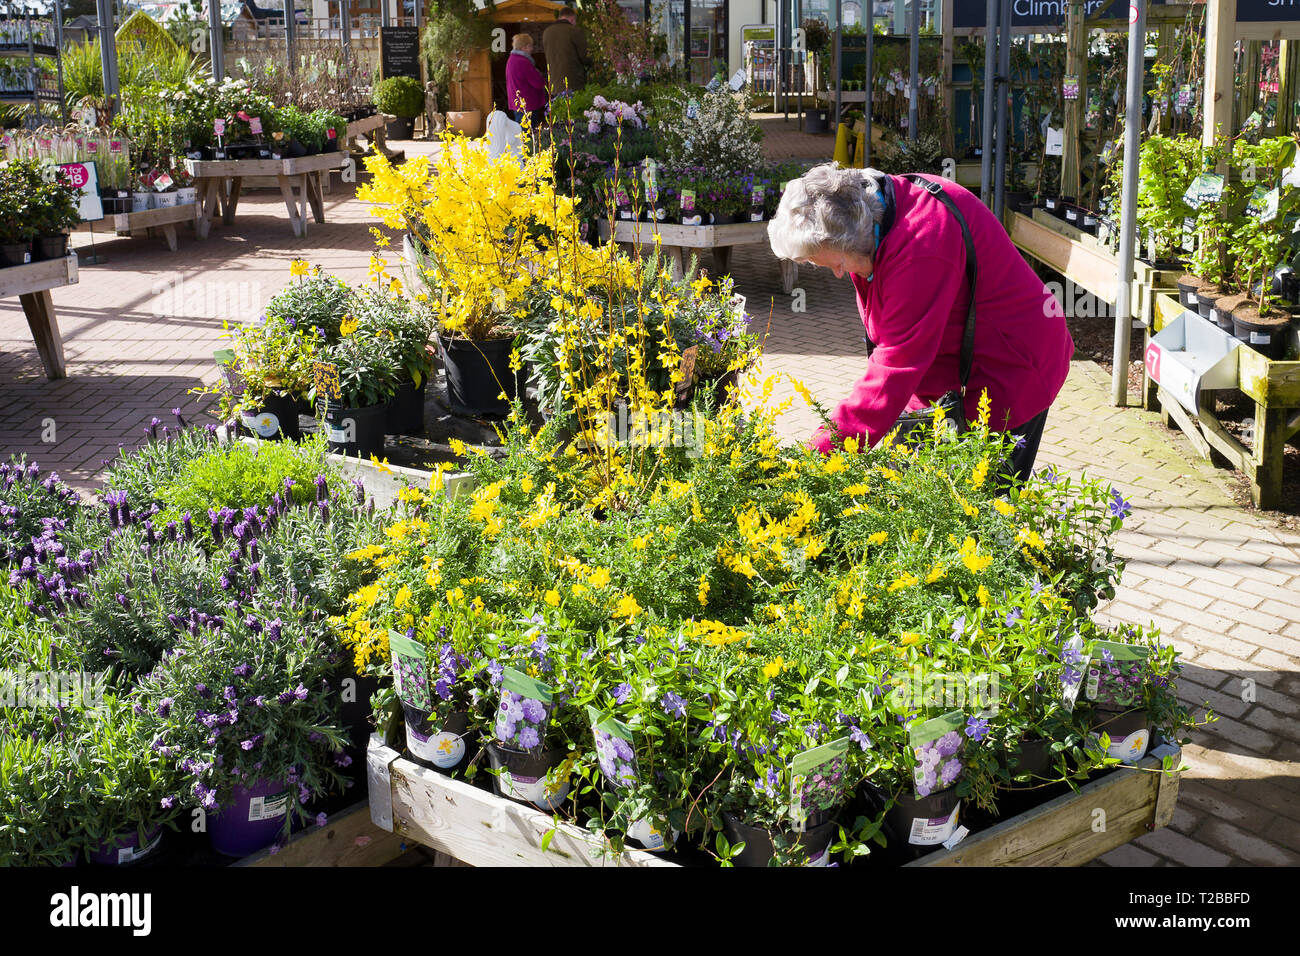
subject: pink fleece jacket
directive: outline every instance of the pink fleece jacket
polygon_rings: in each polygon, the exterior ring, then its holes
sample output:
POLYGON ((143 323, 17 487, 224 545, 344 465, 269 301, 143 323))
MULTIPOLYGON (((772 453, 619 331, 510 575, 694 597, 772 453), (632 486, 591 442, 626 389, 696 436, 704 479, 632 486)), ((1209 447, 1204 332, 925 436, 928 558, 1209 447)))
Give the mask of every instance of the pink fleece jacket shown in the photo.
MULTIPOLYGON (((888 433, 903 410, 920 407, 959 386, 959 357, 969 298, 965 273, 965 249, 960 226, 949 210, 920 186, 894 175, 896 219, 876 250, 872 277, 852 276, 864 327, 877 348, 866 361, 866 373, 831 417, 844 435, 865 438, 872 446, 888 433)), ((941 182, 967 221, 977 254, 976 328, 972 369, 965 400, 967 420, 976 419, 981 391, 987 388, 991 404, 990 426, 1000 431, 1021 426, 1049 407, 1065 382, 1074 348, 1059 304, 1019 253, 992 212, 971 192, 949 181, 926 177, 941 182)), ((815 435, 811 445, 826 454, 832 447, 824 428, 815 435)))
POLYGON ((548 102, 545 79, 535 65, 531 57, 521 51, 512 51, 508 57, 505 71, 509 111, 519 110, 518 101, 522 98, 525 110, 532 111, 546 106, 548 102))

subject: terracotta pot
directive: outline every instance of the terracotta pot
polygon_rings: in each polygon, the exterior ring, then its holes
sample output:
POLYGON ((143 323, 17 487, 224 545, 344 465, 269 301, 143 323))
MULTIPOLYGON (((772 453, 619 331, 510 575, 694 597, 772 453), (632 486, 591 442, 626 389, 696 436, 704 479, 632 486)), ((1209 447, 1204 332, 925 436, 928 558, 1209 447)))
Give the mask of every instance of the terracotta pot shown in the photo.
POLYGON ((476 137, 480 135, 482 127, 482 112, 478 110, 470 110, 468 111, 449 111, 446 115, 447 122, 450 127, 468 137, 476 137))

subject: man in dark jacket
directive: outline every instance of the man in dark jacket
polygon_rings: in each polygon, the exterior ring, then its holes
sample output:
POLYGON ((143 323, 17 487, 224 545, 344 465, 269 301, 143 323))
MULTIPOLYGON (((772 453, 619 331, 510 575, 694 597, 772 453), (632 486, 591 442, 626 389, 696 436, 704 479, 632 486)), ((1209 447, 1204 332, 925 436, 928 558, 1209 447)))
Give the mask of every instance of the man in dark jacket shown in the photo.
POLYGON ((576 11, 571 7, 565 6, 558 13, 556 22, 543 31, 542 42, 547 64, 549 84, 552 98, 584 88, 586 81, 586 69, 592 64, 585 31, 576 25, 576 11))

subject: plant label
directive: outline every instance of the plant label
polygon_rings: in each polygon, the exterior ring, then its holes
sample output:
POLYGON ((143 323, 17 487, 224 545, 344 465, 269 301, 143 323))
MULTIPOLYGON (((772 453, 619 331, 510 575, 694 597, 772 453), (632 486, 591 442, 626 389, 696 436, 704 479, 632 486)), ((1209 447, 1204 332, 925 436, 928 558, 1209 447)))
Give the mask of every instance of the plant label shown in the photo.
POLYGON ((913 818, 909 829, 908 844, 920 846, 930 846, 942 844, 949 839, 957 828, 961 805, 960 800, 948 816, 932 818, 913 818))
POLYGON ((119 140, 110 140, 109 145, 109 151, 111 155, 120 155, 123 151, 123 143, 119 140))
POLYGON ((834 809, 844 800, 843 770, 850 739, 847 735, 823 745, 796 753, 791 760, 790 771, 791 790, 790 809, 792 828, 795 832, 805 832, 807 819, 810 813, 834 809))
POLYGON ((98 152, 98 142, 94 140, 90 140, 86 142, 85 146, 87 153, 93 155, 98 152))
POLYGON ((1087 699, 1097 702, 1114 704, 1125 707, 1132 706, 1141 699, 1149 652, 1149 647, 1105 641, 1093 641, 1084 689, 1087 699))
POLYGON ((1045 140, 1045 149, 1046 155, 1053 156, 1063 156, 1063 129, 1050 127, 1047 130, 1045 140))
POLYGON ((173 180, 168 173, 163 172, 153 182, 153 188, 158 191, 164 191, 173 185, 173 180))
POLYGON ((337 139, 337 132, 334 128, 330 128, 327 132, 327 139, 332 140, 330 141, 337 139))
POLYGON ((1247 208, 1247 214, 1265 223, 1269 222, 1277 217, 1280 193, 1278 188, 1266 189, 1262 186, 1257 186, 1254 190, 1247 208))
POLYGON ((1086 673, 1086 658, 1084 652, 1084 643, 1081 636, 1075 635, 1065 642, 1062 648, 1061 657, 1063 668, 1061 677, 1063 706, 1068 712, 1072 712, 1086 673))
POLYGON ((1222 195, 1224 184, 1224 178, 1221 174, 1209 173, 1203 173, 1195 178, 1186 191, 1182 200, 1193 209, 1197 209, 1206 202, 1217 202, 1222 195))
POLYGON ((755 186, 752 191, 751 198, 752 205, 757 206, 761 206, 764 204, 765 196, 765 189, 761 186, 755 186))
POLYGON ((254 116, 249 119, 250 132, 255 135, 260 135, 263 131, 262 119, 258 116, 254 116))
POLYGON ((249 806, 248 822, 252 823, 277 819, 284 817, 288 810, 289 791, 285 790, 273 795, 252 797, 249 806))
POLYGON ((428 685, 427 649, 421 644, 390 628, 389 637, 395 688, 399 699, 417 709, 425 711, 432 711, 432 701, 428 685))
POLYGON ((1080 95, 1080 85, 1078 75, 1068 75, 1064 77, 1062 89, 1064 99, 1069 100, 1078 100, 1080 95))
POLYGON ((695 208, 696 195, 694 189, 682 189, 680 196, 681 208, 684 213, 693 212, 695 208))
POLYGON ((341 384, 337 367, 331 363, 316 361, 313 368, 316 391, 318 395, 337 401, 342 399, 341 384))
POLYGON ((222 118, 215 118, 213 125, 214 135, 220 137, 224 136, 226 129, 226 121, 222 118))
POLYGON ((746 78, 744 69, 740 68, 730 77, 729 85, 733 92, 739 92, 744 86, 746 78))
MULTIPOLYGON (((966 718, 962 711, 956 710, 912 726, 909 730, 909 745, 913 760, 913 779, 916 796, 922 798, 947 789, 956 784, 962 771, 961 750, 965 739, 961 731, 966 718)), ((945 840, 951 832, 950 828, 944 835, 945 840)))

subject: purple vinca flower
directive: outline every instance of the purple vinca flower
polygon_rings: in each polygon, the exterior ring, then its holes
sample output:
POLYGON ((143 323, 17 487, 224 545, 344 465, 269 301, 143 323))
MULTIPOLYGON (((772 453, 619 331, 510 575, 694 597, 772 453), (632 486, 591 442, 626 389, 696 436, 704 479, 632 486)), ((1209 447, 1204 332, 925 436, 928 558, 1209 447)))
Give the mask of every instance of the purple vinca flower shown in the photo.
POLYGON ((674 692, 669 691, 662 696, 660 703, 665 713, 679 718, 686 716, 686 704, 685 700, 674 692))
POLYGON ((984 719, 976 717, 969 717, 965 730, 966 736, 973 740, 978 741, 984 740, 988 733, 989 729, 989 722, 984 719))
POLYGON ((1130 502, 1122 497, 1118 490, 1112 489, 1112 496, 1109 509, 1111 515, 1122 520, 1131 512, 1130 502))
POLYGON ((630 685, 624 682, 617 685, 613 691, 613 697, 616 703, 621 705, 625 703, 632 693, 632 689, 630 685))

